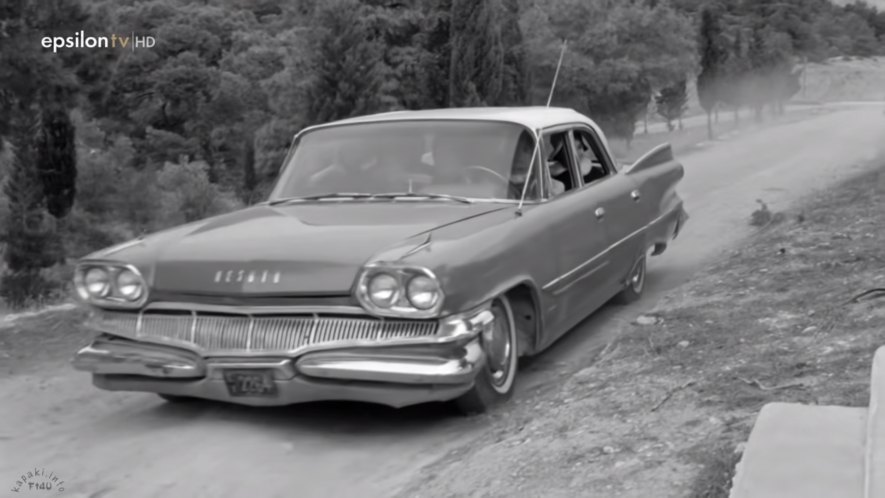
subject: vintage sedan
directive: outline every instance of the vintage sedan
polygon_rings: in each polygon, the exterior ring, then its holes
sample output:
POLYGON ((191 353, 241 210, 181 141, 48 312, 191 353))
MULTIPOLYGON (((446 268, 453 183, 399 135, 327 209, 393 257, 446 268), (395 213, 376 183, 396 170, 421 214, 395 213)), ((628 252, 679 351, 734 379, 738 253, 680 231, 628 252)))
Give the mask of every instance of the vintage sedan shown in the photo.
POLYGON ((540 107, 498 108, 491 107, 396 112, 359 117, 306 128, 295 137, 274 189, 266 201, 238 211, 163 231, 91 254, 78 262, 75 274, 76 293, 92 310, 89 324, 98 337, 74 357, 75 368, 92 373, 94 385, 107 390, 153 392, 172 402, 200 398, 252 405, 278 405, 321 400, 355 400, 399 407, 425 402, 454 400, 465 412, 481 412, 512 396, 519 357, 536 355, 613 297, 629 302, 640 297, 646 280, 646 256, 662 253, 688 219, 675 188, 685 173, 665 143, 626 168, 613 159, 603 132, 591 119, 571 109, 540 107))

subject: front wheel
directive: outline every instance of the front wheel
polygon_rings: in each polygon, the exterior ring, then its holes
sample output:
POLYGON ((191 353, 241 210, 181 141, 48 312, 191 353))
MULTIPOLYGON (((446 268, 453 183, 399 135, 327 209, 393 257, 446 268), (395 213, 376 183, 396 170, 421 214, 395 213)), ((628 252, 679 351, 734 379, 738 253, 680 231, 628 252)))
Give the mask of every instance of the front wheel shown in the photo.
POLYGON ((483 350, 486 355, 486 361, 471 390, 457 399, 455 403, 464 414, 473 414, 484 413, 494 406, 508 400, 512 395, 516 378, 518 358, 516 329, 512 309, 508 299, 502 296, 495 299, 490 310, 495 317, 489 331, 482 334, 480 338, 483 350))

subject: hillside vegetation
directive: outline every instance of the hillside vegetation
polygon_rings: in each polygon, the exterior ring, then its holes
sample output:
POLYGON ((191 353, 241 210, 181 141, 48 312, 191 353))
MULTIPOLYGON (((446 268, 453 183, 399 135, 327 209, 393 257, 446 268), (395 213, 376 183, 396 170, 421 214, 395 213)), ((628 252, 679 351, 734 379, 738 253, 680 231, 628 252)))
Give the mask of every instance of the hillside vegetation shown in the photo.
POLYGON ((12 307, 52 298, 68 277, 68 262, 97 249, 142 234, 235 209, 264 198, 294 134, 307 125, 360 114, 399 109, 483 105, 545 104, 563 40, 569 42, 552 104, 572 107, 597 119, 609 135, 631 144, 636 122, 651 110, 672 125, 686 112, 690 88, 699 87, 704 110, 752 108, 760 120, 765 106, 778 110, 800 90, 798 61, 820 62, 839 56, 867 57, 885 53, 885 15, 860 2, 841 7, 824 0, 740 1, 687 0, 628 2, 609 0, 222 0, 57 0, 25 0, 0 5, 0 172, 4 184, 0 214, 0 238, 5 246, 0 293, 12 307), (152 48, 43 48, 43 36, 72 36, 79 31, 90 37, 123 33, 156 38, 152 48))
POLYGON ((826 63, 813 63, 808 66, 807 86, 801 94, 802 98, 823 102, 852 101, 885 101, 885 56, 876 58, 850 59, 837 58, 826 63))

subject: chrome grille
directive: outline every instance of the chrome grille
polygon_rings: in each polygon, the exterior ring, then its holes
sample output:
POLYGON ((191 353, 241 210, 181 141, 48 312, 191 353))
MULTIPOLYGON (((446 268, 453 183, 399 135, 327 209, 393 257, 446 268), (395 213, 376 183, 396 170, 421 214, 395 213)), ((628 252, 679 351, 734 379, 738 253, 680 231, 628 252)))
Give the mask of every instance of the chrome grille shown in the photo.
POLYGON ((199 312, 174 314, 153 312, 132 313, 118 312, 104 312, 95 314, 91 325, 99 331, 136 339, 175 344, 207 354, 228 354, 245 353, 290 354, 306 348, 367 341, 380 342, 402 339, 430 337, 436 334, 438 325, 435 321, 383 319, 367 317, 337 317, 317 315, 265 316, 257 315, 215 314, 199 312))

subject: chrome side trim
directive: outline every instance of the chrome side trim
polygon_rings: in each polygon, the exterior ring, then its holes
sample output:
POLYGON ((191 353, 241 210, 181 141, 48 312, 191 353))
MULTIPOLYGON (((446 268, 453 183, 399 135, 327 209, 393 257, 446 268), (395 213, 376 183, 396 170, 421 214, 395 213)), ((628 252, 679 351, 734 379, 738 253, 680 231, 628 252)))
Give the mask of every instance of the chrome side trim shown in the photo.
POLYGON ((400 260, 404 259, 430 246, 432 238, 432 232, 428 232, 427 236, 423 242, 410 250, 402 256, 401 255, 400 260))
POLYGON ((585 279, 590 277, 602 269, 609 265, 608 261, 605 261, 582 275, 563 286, 553 291, 553 295, 558 295, 564 292, 579 282, 585 279))
POLYGON ((543 286, 542 289, 546 291, 578 272, 587 266, 590 265, 600 258, 609 253, 615 248, 640 234, 674 213, 669 212, 659 216, 659 217, 623 238, 617 242, 609 246, 598 254, 587 260, 566 273, 554 279, 543 286))

